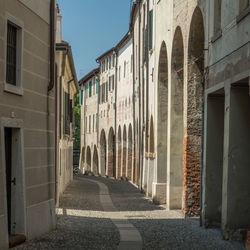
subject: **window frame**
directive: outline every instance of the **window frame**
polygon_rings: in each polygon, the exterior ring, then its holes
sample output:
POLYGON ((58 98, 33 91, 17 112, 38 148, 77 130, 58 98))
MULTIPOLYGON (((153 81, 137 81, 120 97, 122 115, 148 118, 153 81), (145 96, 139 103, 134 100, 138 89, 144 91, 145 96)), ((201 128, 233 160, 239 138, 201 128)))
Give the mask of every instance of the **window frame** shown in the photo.
POLYGON ((4 91, 10 93, 21 96, 23 96, 24 93, 22 83, 23 55, 23 39, 24 21, 20 20, 8 13, 6 13, 5 22, 5 33, 4 46, 5 50, 4 57, 4 91), (11 84, 6 81, 7 73, 7 39, 8 25, 9 23, 17 28, 16 51, 16 85, 11 84))

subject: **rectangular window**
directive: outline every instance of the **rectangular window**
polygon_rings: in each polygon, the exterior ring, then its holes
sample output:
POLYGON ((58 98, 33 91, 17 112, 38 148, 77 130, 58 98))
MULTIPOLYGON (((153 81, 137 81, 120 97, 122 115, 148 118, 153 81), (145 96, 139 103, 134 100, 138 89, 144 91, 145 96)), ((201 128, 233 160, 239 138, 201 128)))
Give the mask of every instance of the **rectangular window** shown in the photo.
POLYGON ((119 66, 119 82, 121 79, 121 66, 119 66))
POLYGON ((95 115, 93 115, 93 131, 94 133, 95 120, 95 115))
POLYGON ((82 98, 83 90, 80 90, 79 97, 79 104, 82 105, 82 98))
POLYGON ((87 130, 88 124, 88 118, 86 116, 86 124, 85 128, 86 134, 88 132, 88 128, 87 130))
POLYGON ((126 61, 124 61, 124 79, 126 76, 126 61))
POLYGON ((112 88, 114 91, 114 75, 112 75, 112 88))
POLYGON ((108 100, 108 82, 106 82, 106 103, 108 100))
POLYGON ((214 35, 218 34, 221 29, 221 4, 222 4, 221 0, 214 0, 214 35))
POLYGON ((98 114, 96 114, 96 131, 97 133, 98 123, 98 114))
POLYGON ((239 0, 239 11, 241 12, 247 8, 249 5, 250 7, 250 0, 239 0))
POLYGON ((89 95, 88 90, 88 84, 86 84, 85 87, 85 97, 87 100, 88 97, 88 93, 89 95))
POLYGON ((109 69, 111 69, 111 56, 108 57, 109 63, 109 69))
POLYGON ((8 83, 16 86, 17 84, 17 27, 12 24, 9 22, 8 21, 7 30, 7 51, 6 70, 6 82, 8 83))
POLYGON ((112 78, 113 77, 109 76, 109 91, 111 91, 112 82, 112 78))
POLYGON ((152 50, 153 46, 152 43, 153 45, 153 10, 149 11, 149 50, 152 50))
POLYGON ((89 116, 89 133, 91 133, 91 116, 89 116))
POLYGON ((96 82, 94 80, 93 83, 93 90, 92 91, 94 96, 95 94, 96 87, 95 86, 96 82))
POLYGON ((106 102, 105 101, 105 82, 102 86, 102 103, 106 102))
POLYGON ((131 64, 130 62, 131 69, 130 70, 132 74, 133 71, 133 55, 131 55, 131 64))
POLYGON ((92 81, 90 81, 89 84, 89 97, 91 97, 92 91, 92 81))

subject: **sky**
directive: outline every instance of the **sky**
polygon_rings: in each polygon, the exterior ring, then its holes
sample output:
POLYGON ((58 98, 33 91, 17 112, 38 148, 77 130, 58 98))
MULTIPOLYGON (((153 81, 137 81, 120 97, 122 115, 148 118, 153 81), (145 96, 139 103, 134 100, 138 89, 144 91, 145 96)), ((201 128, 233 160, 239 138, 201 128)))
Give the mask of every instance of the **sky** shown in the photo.
POLYGON ((116 45, 128 31, 130 14, 131 0, 57 0, 57 2, 61 11, 62 19, 62 39, 70 43, 72 47, 76 72, 79 80, 94 68, 98 66, 96 60, 99 56, 116 45))

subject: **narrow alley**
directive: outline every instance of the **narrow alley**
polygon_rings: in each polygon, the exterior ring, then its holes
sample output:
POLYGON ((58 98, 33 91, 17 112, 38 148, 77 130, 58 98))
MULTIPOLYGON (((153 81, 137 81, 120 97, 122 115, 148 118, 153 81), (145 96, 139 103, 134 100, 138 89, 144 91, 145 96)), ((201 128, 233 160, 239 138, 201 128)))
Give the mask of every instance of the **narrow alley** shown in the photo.
POLYGON ((60 205, 57 211, 57 229, 44 235, 38 239, 27 242, 13 249, 18 250, 30 249, 28 250, 49 249, 57 250, 70 249, 135 249, 209 249, 223 249, 227 250, 234 249, 244 249, 243 244, 239 242, 227 241, 222 240, 219 229, 206 229, 199 227, 199 218, 188 219, 184 220, 181 210, 176 210, 168 211, 162 206, 158 206, 147 200, 141 192, 129 182, 121 181, 107 178, 93 177, 80 175, 75 177, 73 181, 68 187, 60 199, 60 205))

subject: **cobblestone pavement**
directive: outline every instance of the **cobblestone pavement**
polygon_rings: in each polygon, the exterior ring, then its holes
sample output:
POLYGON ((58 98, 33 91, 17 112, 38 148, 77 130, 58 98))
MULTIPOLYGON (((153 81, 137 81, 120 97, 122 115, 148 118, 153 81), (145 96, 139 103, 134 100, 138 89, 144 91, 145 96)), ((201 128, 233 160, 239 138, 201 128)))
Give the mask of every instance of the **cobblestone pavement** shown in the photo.
MULTIPOLYGON (((80 249, 117 249, 120 241, 120 235, 118 229, 113 222, 117 218, 127 220, 131 224, 140 232, 143 243, 143 249, 165 249, 173 250, 178 249, 217 250, 238 250, 245 249, 242 242, 223 241, 219 230, 215 229, 204 229, 199 226, 199 219, 184 219, 181 211, 166 211, 164 207, 154 205, 153 203, 144 197, 137 188, 128 182, 96 177, 79 176, 74 178, 73 183, 69 186, 60 199, 60 207, 57 212, 57 229, 52 232, 45 235, 40 238, 26 243, 14 249, 19 250, 26 250, 49 249, 53 250, 80 249), (103 206, 100 200, 100 189, 96 181, 106 185, 108 188, 111 199, 116 211, 112 209, 104 211, 103 206)), ((132 246, 123 249, 133 250, 132 246)))

